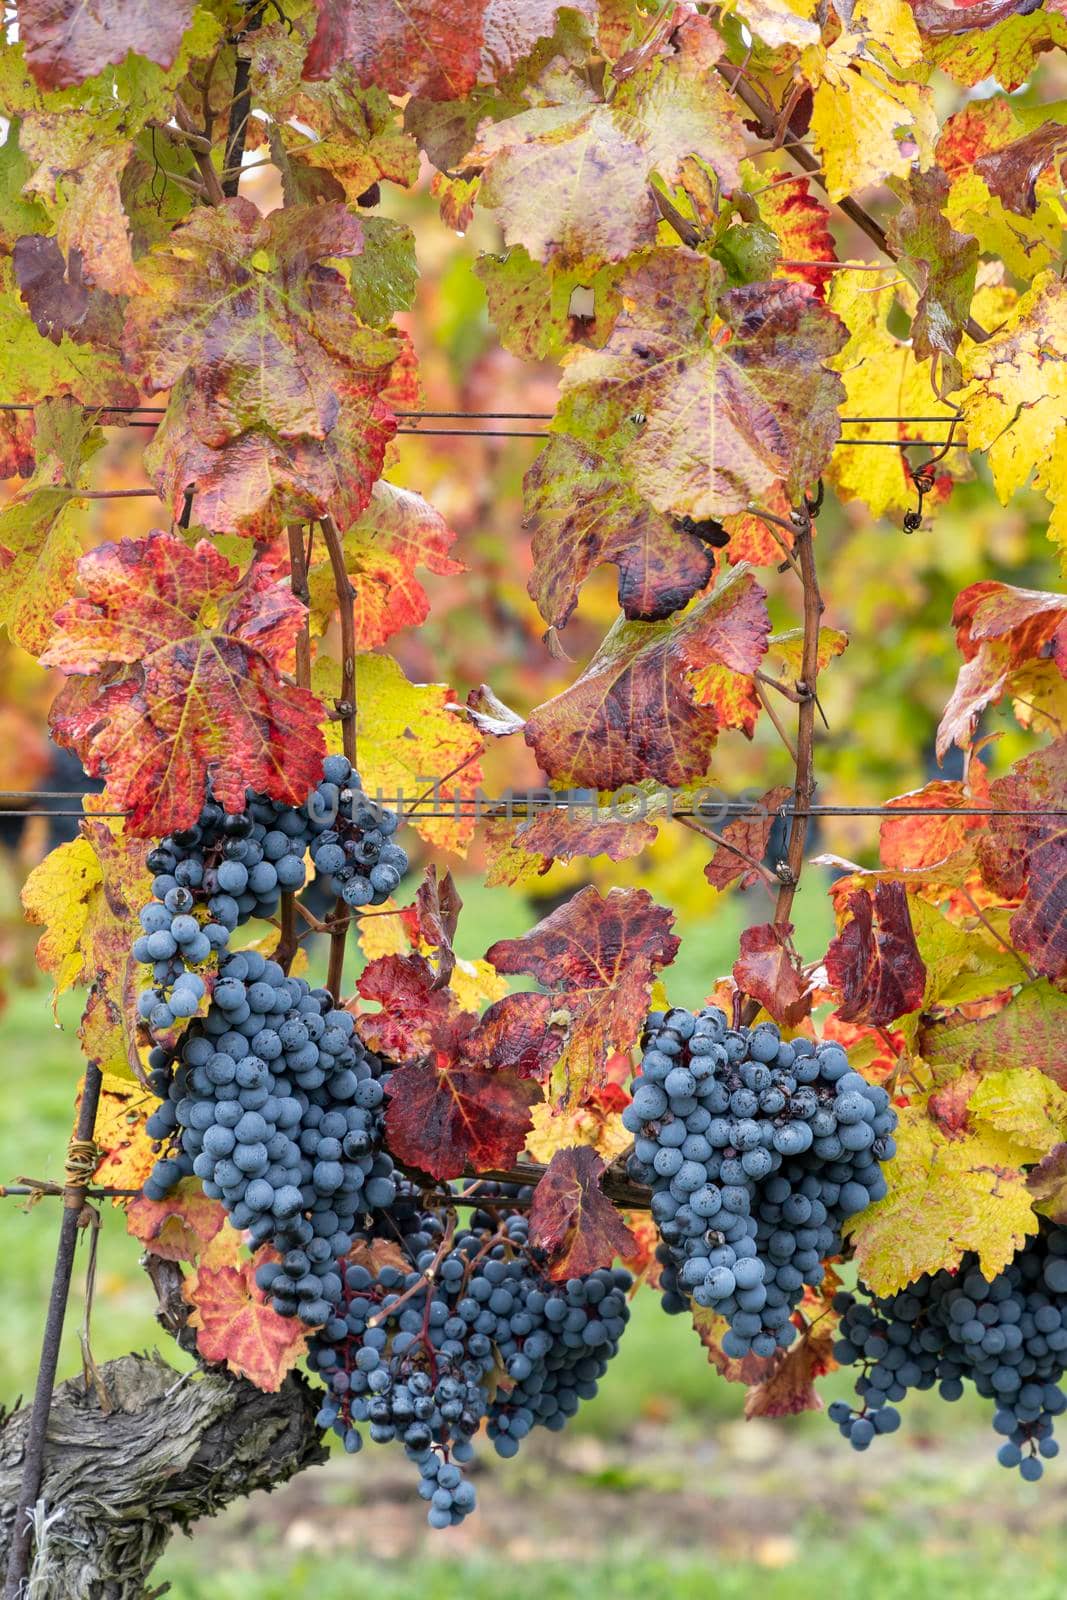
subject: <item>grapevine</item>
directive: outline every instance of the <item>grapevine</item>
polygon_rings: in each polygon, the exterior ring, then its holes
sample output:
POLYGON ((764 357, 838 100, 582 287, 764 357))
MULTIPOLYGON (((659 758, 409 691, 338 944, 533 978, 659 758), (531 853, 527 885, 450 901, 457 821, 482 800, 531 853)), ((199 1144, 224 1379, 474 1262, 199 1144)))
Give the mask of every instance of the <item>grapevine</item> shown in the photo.
MULTIPOLYGON (((73 5, 17 0, 5 19, 1 230, 0 597, 5 858, 57 994, 87 990, 77 1034, 86 1062, 64 1170, 0 1189, 63 1206, 33 1403, 11 1426, 20 1473, 0 1517, 8 1599, 100 1585, 63 1565, 99 1535, 86 1525, 45 1550, 53 1399, 78 1240, 118 1219, 136 1240, 166 1328, 230 1400, 277 1396, 305 1466, 328 1436, 405 1450, 435 1530, 471 1514, 478 1438, 506 1459, 592 1398, 647 1284, 763 1417, 819 1408, 822 1376, 855 1367, 856 1395, 829 1413, 857 1452, 898 1431, 909 1391, 992 1399, 999 1460, 1034 1485, 1056 1456, 1067 1343, 1067 1078, 1063 1075, 1067 612, 1049 557, 1067 529, 1067 290, 1062 273, 1062 3, 869 3, 425 0, 73 5), (521 914, 507 937, 481 939, 470 879, 521 914), (730 948, 701 943, 709 915, 730 948)), ((110 1416, 85 1309, 87 1405, 110 1416)))

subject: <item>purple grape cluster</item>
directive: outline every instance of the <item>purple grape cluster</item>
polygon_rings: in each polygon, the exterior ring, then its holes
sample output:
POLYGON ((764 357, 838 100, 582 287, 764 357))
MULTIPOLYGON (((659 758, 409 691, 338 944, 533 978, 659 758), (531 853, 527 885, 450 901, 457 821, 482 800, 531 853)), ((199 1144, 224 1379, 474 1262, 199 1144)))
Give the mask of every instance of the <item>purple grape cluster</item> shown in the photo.
POLYGON ((847 1219, 887 1193, 880 1163, 893 1157, 896 1117, 885 1091, 850 1070, 845 1052, 838 1044, 783 1039, 773 1023, 733 1030, 720 1010, 710 1007, 695 1014, 682 1009, 650 1013, 643 1040, 643 1057, 622 1122, 635 1137, 630 1176, 652 1188, 651 1213, 659 1228, 664 1308, 676 1314, 694 1303, 723 1315, 731 1324, 722 1344, 728 1356, 770 1355, 796 1337, 791 1317, 807 1285, 817 1286, 824 1276, 823 1261, 842 1250, 841 1229, 847 1219))

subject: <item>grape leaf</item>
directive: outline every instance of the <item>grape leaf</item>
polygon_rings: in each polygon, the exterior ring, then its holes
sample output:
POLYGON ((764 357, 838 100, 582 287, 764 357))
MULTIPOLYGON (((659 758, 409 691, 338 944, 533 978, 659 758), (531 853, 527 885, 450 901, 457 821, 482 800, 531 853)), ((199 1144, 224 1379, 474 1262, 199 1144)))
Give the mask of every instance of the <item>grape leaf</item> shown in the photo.
POLYGON ((936 37, 929 50, 929 62, 963 85, 973 88, 985 80, 995 79, 1005 90, 1014 91, 1030 77, 1041 53, 1067 44, 1067 18, 1047 5, 1026 15, 1020 14, 1021 7, 1010 0, 994 0, 993 6, 947 7, 930 0, 919 20, 925 33, 925 17, 946 16, 951 20, 948 36, 936 37), (1000 18, 987 26, 979 20, 987 10, 1000 10, 1000 18))
POLYGON ((807 1327, 788 1350, 779 1350, 770 1360, 772 1369, 758 1383, 750 1387, 745 1398, 745 1418, 789 1416, 822 1409, 823 1402, 814 1386, 815 1380, 836 1369, 833 1350, 838 1318, 827 1306, 813 1325, 807 1327))
MULTIPOLYGON (((466 717, 457 713, 454 692, 443 684, 411 684, 396 661, 384 655, 364 654, 356 658, 357 726, 360 771, 366 791, 383 797, 394 808, 410 805, 423 794, 435 795, 442 811, 452 802, 476 798, 483 776, 479 760, 484 741, 480 732, 466 717)), ((430 844, 462 853, 474 832, 474 817, 422 816, 415 813, 408 824, 430 844)), ((313 671, 313 685, 325 700, 336 695, 341 683, 338 665, 320 655, 313 671)), ((339 752, 342 740, 339 724, 331 721, 327 730, 328 748, 339 752)))
POLYGON ((1032 1196, 1035 1208, 1055 1222, 1062 1225, 1067 1222, 1067 1143, 1061 1143, 1040 1161, 1027 1175, 1027 1186, 1032 1196))
POLYGON ((455 1178, 469 1168, 477 1172, 511 1167, 522 1151, 531 1124, 530 1107, 540 1098, 536 1085, 512 1072, 472 1064, 463 1053, 463 1043, 475 1020, 464 1015, 457 1022, 434 1029, 426 1059, 394 1069, 387 1082, 386 1130, 390 1149, 402 1161, 439 1178, 455 1178))
POLYGON ((810 51, 804 59, 814 95, 809 127, 822 162, 827 192, 835 202, 859 189, 907 174, 916 158, 907 145, 917 146, 920 165, 927 166, 938 126, 931 89, 895 74, 888 67, 905 69, 916 64, 922 53, 922 44, 905 0, 893 4, 857 6, 848 25, 828 47, 810 51), (886 66, 871 52, 873 43, 888 60, 886 66))
POLYGON ((600 1185, 606 1167, 602 1157, 586 1145, 556 1150, 535 1189, 529 1217, 531 1243, 548 1253, 548 1276, 556 1281, 585 1275, 611 1264, 617 1256, 628 1256, 636 1246, 636 1241, 611 1202, 604 1195, 600 1185))
POLYGON ((939 1078, 968 1071, 986 1073, 997 1072, 1007 1062, 1024 1062, 1048 1075, 1062 1089, 1067 1090, 1067 1067, 1062 1046, 1063 1031, 1067 1015, 1067 998, 1047 982, 1042 981, 1024 986, 1005 1006, 987 1016, 928 1023, 921 1031, 919 1042, 922 1057, 939 1078))
POLYGON ((618 467, 577 440, 557 434, 537 458, 524 479, 525 526, 532 529, 531 544, 534 566, 527 588, 547 623, 561 629, 576 607, 580 584, 601 562, 612 561, 619 568, 618 601, 628 619, 658 620, 681 608, 705 585, 715 568, 714 553, 704 542, 676 527, 673 521, 655 510, 628 487, 618 467))
POLYGON ((368 0, 357 6, 348 0, 317 0, 318 24, 305 61, 304 75, 308 80, 329 79, 343 63, 351 67, 364 87, 374 85, 395 95, 416 94, 430 100, 451 100, 463 97, 477 82, 481 60, 483 23, 487 0, 457 0, 445 8, 436 0, 368 0))
POLYGON ((879 1296, 895 1293, 924 1273, 957 1268, 965 1252, 976 1252, 983 1275, 989 1280, 1005 1268, 1038 1225, 1023 1173, 1004 1161, 1005 1140, 987 1129, 968 1136, 949 1138, 940 1132, 923 1107, 915 1105, 900 1109, 896 1157, 884 1167, 889 1193, 845 1226, 851 1234, 859 1276, 879 1296))
POLYGON ((949 188, 948 179, 938 167, 911 175, 904 204, 892 221, 888 235, 904 266, 921 292, 911 331, 914 352, 919 360, 931 359, 931 373, 939 396, 945 397, 959 387, 962 371, 956 354, 971 305, 979 255, 978 239, 955 230, 942 212, 949 188))
POLYGON ((613 862, 638 856, 656 840, 656 825, 644 818, 625 818, 617 805, 608 807, 556 806, 517 823, 503 819, 489 822, 484 838, 489 867, 486 877, 486 885, 513 884, 547 873, 554 861, 569 861, 577 857, 605 855, 613 862))
POLYGON ((147 539, 102 545, 81 559, 79 570, 88 598, 70 601, 61 610, 61 628, 42 660, 70 675, 93 675, 92 685, 57 704, 54 722, 57 738, 76 747, 91 775, 107 773, 109 798, 119 810, 129 808, 132 831, 158 835, 194 823, 210 776, 218 801, 232 811, 244 810, 246 787, 256 788, 292 805, 302 804, 321 772, 324 743, 319 727, 321 704, 312 693, 284 684, 278 672, 294 645, 305 611, 283 583, 260 586, 255 567, 244 577, 203 539, 193 549, 171 534, 155 533, 147 539))
MULTIPOLYGON (((823 299, 830 274, 823 268, 810 267, 797 263, 812 262, 825 263, 837 260, 836 244, 829 227, 829 212, 826 206, 811 193, 809 179, 800 175, 783 182, 780 177, 768 184, 765 171, 756 180, 760 188, 754 197, 760 218, 773 232, 778 242, 781 254, 790 264, 780 268, 780 276, 788 280, 809 284, 818 298, 823 299)), ((793 18, 801 26, 801 19, 793 18)))
MULTIPOLYGON (((421 566, 438 575, 453 575, 466 569, 447 554, 456 537, 441 515, 419 495, 381 480, 374 485, 368 506, 344 536, 345 568, 353 582, 357 650, 371 650, 402 628, 420 625, 429 614, 430 601, 414 573, 421 566)), ((331 564, 324 560, 311 567, 309 582, 312 611, 318 626, 324 630, 335 613, 337 603, 331 564)))
POLYGON ((987 1125, 1025 1150, 1030 1161, 1036 1161, 1049 1154, 1067 1135, 1067 1093, 1048 1076, 1031 1065, 1004 1069, 983 1075, 970 1098, 968 1108, 977 1126, 987 1125))
MULTIPOLYGON (((158 1103, 156 1097, 137 1083, 104 1071, 102 1080, 93 1138, 100 1153, 93 1175, 93 1181, 103 1187, 140 1190, 157 1160, 157 1148, 145 1131, 146 1120, 158 1103)), ((84 1090, 83 1079, 78 1088, 78 1105, 84 1090)), ((128 1202, 117 1197, 113 1205, 120 1206, 128 1202)))
POLYGON ((91 988, 81 1030, 85 1053, 113 1076, 134 1077, 140 1070, 136 1023, 136 996, 143 972, 129 950, 137 929, 136 915, 150 896, 150 880, 138 842, 127 837, 121 820, 87 819, 74 839, 59 845, 27 876, 21 899, 28 920, 46 927, 37 945, 37 964, 54 979, 53 1004, 74 985, 91 988))
POLYGON ((263 217, 251 202, 238 197, 217 208, 200 207, 140 264, 147 291, 130 302, 126 331, 127 361, 151 392, 172 389, 167 411, 145 460, 167 498, 179 511, 186 489, 196 483, 195 513, 217 530, 274 533, 287 516, 331 512, 346 527, 366 505, 396 421, 380 397, 403 346, 393 335, 360 327, 344 277, 325 258, 359 255, 364 245, 361 224, 342 204, 283 208, 263 217), (261 528, 256 523, 275 490, 283 496, 261 528))
POLYGON ((191 1308, 189 1325, 197 1331, 197 1347, 201 1357, 207 1362, 224 1363, 231 1372, 248 1379, 265 1392, 275 1392, 306 1351, 308 1330, 298 1319, 282 1317, 276 1313, 254 1281, 255 1263, 247 1260, 238 1268, 226 1265, 216 1267, 202 1266, 183 1281, 182 1295, 191 1308))
POLYGON ((1035 482, 1054 504, 1049 536, 1067 546, 1067 501, 1061 503, 1062 476, 1058 454, 1067 447, 1067 376, 1060 363, 1046 359, 1049 348, 1059 348, 1067 336, 1067 286, 1054 271, 1039 273, 1001 326, 986 342, 966 347, 962 356, 965 385, 959 397, 970 448, 987 452, 997 494, 1004 504, 1037 467, 1035 482))
POLYGON ((764 654, 770 626, 763 591, 750 574, 736 567, 718 589, 691 609, 679 624, 616 622, 583 674, 567 689, 531 713, 524 735, 551 779, 610 790, 646 777, 676 786, 705 776, 716 739, 722 727, 738 726, 751 735, 758 709, 751 678, 764 654))
POLYGON ((1067 596, 1017 588, 990 580, 973 584, 958 595, 953 608, 953 622, 957 630, 957 644, 965 660, 937 731, 937 753, 940 760, 953 742, 965 748, 970 744, 978 717, 985 708, 1011 692, 1013 676, 1037 660, 1052 659, 1062 676, 1067 678, 1067 596))
POLYGON ((723 891, 741 880, 741 888, 749 887, 759 876, 751 864, 752 860, 762 862, 767 849, 768 840, 778 818, 778 810, 791 796, 793 791, 788 786, 777 786, 765 792, 756 803, 753 815, 735 819, 720 830, 720 837, 724 842, 717 845, 704 869, 704 876, 714 889, 723 891))
POLYGON ((635 424, 637 434, 621 451, 636 489, 661 511, 703 519, 737 513, 782 480, 793 493, 818 476, 829 459, 838 430, 837 408, 845 387, 824 365, 844 345, 847 332, 804 283, 754 284, 722 292, 723 268, 706 257, 682 248, 655 251, 623 284, 624 307, 603 350, 583 353, 564 371, 561 421, 583 442, 601 450, 635 424))
POLYGON ((618 265, 598 266, 594 263, 564 267, 554 260, 545 265, 533 260, 520 245, 500 255, 482 254, 473 269, 485 288, 490 316, 497 326, 503 347, 525 360, 560 359, 574 343, 601 345, 607 337, 621 303, 617 282, 625 269, 618 265))
POLYGON ((993 807, 1023 814, 992 816, 987 834, 977 842, 978 857, 984 880, 994 892, 1022 902, 1012 917, 1010 928, 1013 945, 1028 955, 1038 973, 1054 978, 1062 977, 1067 966, 1067 817, 1042 813, 1042 809, 1063 809, 1067 785, 1067 738, 1018 761, 1011 773, 994 781, 989 790, 993 807))
POLYGON ((227 1223, 226 1211, 220 1201, 206 1197, 199 1182, 194 1179, 184 1179, 161 1201, 150 1200, 143 1195, 131 1200, 126 1207, 127 1229, 130 1234, 142 1241, 153 1254, 170 1261, 196 1262, 209 1244, 227 1223))
MULTIPOLYGON (((500 973, 533 975, 550 993, 555 1004, 552 1020, 559 1020, 567 1031, 553 1081, 560 1101, 567 1106, 579 1103, 603 1081, 607 1059, 613 1050, 628 1049, 636 1042, 649 1003, 654 975, 674 959, 680 942, 670 931, 674 916, 654 903, 646 890, 611 890, 605 898, 591 886, 584 888, 519 939, 497 941, 487 952, 487 958, 500 973)), ((543 1014, 543 994, 511 996, 510 1014, 520 1022, 526 1009, 543 1014)))
POLYGON ((885 867, 924 872, 935 879, 938 864, 974 859, 974 835, 986 826, 986 820, 980 816, 962 814, 964 810, 985 804, 988 798, 988 785, 981 762, 973 762, 970 769, 968 787, 956 780, 935 780, 916 790, 889 800, 887 806, 901 815, 885 817, 880 826, 880 858, 885 867), (960 808, 961 815, 908 816, 909 812, 927 808, 940 810, 960 808))
POLYGON ((539 1083, 546 1083, 564 1045, 569 1017, 557 1014, 553 995, 531 993, 505 994, 485 1010, 477 1026, 464 1042, 464 1055, 468 1061, 498 1070, 505 1070, 539 1083))
POLYGON ((722 44, 706 19, 691 14, 672 35, 673 48, 625 80, 608 104, 594 100, 567 79, 561 79, 560 98, 483 128, 463 166, 484 169, 479 203, 497 211, 506 243, 523 247, 534 260, 619 262, 655 241, 659 215, 650 182, 654 172, 671 187, 688 155, 697 155, 715 171, 725 191, 738 187, 744 132, 733 100, 713 70, 722 44))
POLYGON ((12 260, 16 281, 38 332, 58 346, 66 333, 77 343, 118 345, 121 322, 118 301, 103 291, 91 289, 84 280, 82 252, 75 246, 66 260, 55 238, 32 234, 19 237, 14 244, 12 260))
POLYGON ((926 971, 915 940, 906 891, 900 883, 878 882, 873 895, 862 889, 849 894, 847 908, 851 918, 830 944, 825 960, 828 981, 843 996, 836 1013, 845 1022, 861 1021, 874 1026, 883 1026, 917 1009, 923 1000, 926 971))
POLYGON ((66 398, 42 402, 35 410, 35 472, 29 483, 12 497, 0 513, 0 545, 12 557, 0 569, 0 617, 13 639, 35 655, 41 653, 53 632, 52 619, 58 604, 74 590, 78 556, 83 548, 78 526, 77 490, 86 461, 104 445, 103 435, 77 403, 66 398))
POLYGON ((21 0, 18 17, 19 35, 25 50, 26 62, 36 81, 46 88, 62 88, 77 85, 109 65, 121 63, 129 52, 137 52, 164 67, 170 67, 177 57, 182 37, 192 18, 193 0, 170 0, 162 10, 150 0, 97 0, 90 6, 82 0, 21 0))
POLYGON ((792 923, 779 926, 768 923, 748 927, 740 934, 740 955, 733 967, 733 978, 740 990, 756 999, 774 1020, 788 1027, 795 1027, 811 1014, 813 991, 791 943, 792 923))
POLYGON ((86 283, 112 294, 138 293, 144 286, 133 260, 128 221, 121 197, 120 177, 132 150, 132 140, 119 131, 126 126, 121 117, 109 128, 95 111, 87 110, 33 111, 24 116, 20 130, 20 147, 35 166, 24 187, 26 193, 40 198, 54 216, 58 246, 67 257, 78 250, 86 283))
MULTIPOLYGON (((46 398, 74 394, 84 406, 131 405, 139 400, 137 389, 122 370, 117 353, 105 349, 78 346, 69 336, 61 335, 58 345, 39 333, 18 290, 12 261, 0 255, 0 376, 5 402, 33 404, 46 398)), ((24 473, 33 460, 33 450, 25 448, 26 436, 32 432, 32 419, 20 417, 18 413, 2 413, 4 430, 16 426, 14 470, 24 473)), ((0 447, 0 461, 4 461, 4 451, 0 447)))
MULTIPOLYGON (((898 338, 890 331, 889 320, 895 307, 898 273, 893 269, 883 282, 877 273, 835 273, 828 295, 829 305, 848 327, 850 339, 831 364, 841 376, 847 393, 841 411, 850 416, 877 417, 886 415, 885 396, 894 395, 893 412, 901 417, 929 415, 932 401, 929 369, 918 358, 909 341, 898 338)), ((904 510, 915 507, 915 487, 903 453, 887 448, 871 448, 865 441, 894 436, 902 441, 928 436, 926 423, 849 423, 845 442, 834 451, 827 476, 843 499, 859 499, 879 518, 889 510, 904 510)))
POLYGON ((422 954, 389 954, 370 961, 359 978, 357 989, 362 999, 380 1003, 381 1011, 357 1013, 360 1036, 369 1048, 402 1065, 429 1054, 435 1036, 457 1022, 461 1012, 455 997, 448 989, 436 986, 434 969, 422 954))
POLYGON ((750 1354, 740 1358, 729 1357, 722 1351, 722 1341, 729 1327, 726 1318, 717 1313, 693 1304, 692 1311, 693 1327, 707 1353, 707 1360, 727 1382, 740 1382, 750 1385, 759 1385, 772 1369, 772 1358, 764 1358, 750 1354))

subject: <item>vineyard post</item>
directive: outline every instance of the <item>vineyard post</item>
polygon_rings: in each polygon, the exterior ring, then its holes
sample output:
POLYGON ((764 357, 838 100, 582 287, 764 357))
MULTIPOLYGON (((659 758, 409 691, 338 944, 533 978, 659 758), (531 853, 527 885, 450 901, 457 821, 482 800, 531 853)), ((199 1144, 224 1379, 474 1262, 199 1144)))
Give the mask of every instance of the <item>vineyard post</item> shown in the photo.
POLYGON ((95 1167, 93 1138, 102 1082, 100 1065, 88 1062, 74 1134, 69 1149, 58 1243, 30 1421, 26 1441, 21 1489, 15 1511, 5 1582, 5 1600, 19 1600, 27 1574, 32 1535, 32 1512, 38 1498, 43 1476, 45 1446, 72 1273, 77 1236, 90 1180, 95 1167))

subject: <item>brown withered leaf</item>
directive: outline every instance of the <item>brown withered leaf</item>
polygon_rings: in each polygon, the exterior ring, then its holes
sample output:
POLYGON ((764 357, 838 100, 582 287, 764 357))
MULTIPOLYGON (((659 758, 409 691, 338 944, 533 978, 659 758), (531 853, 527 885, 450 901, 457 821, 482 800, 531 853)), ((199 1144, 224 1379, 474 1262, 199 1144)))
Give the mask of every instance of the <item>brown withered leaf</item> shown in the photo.
POLYGON ((546 622, 561 629, 574 610, 581 584, 600 563, 612 562, 619 568, 618 599, 625 616, 632 620, 658 620, 681 608, 705 585, 715 569, 714 552, 698 538, 679 529, 673 519, 657 511, 628 486, 619 467, 578 440, 556 434, 524 477, 524 525, 530 529, 534 567, 527 587, 546 622))
POLYGON ((617 621, 589 665, 572 686, 533 711, 524 734, 550 778, 561 782, 612 790, 648 777, 677 788, 706 775, 719 730, 737 726, 751 736, 758 707, 751 676, 765 656, 770 627, 764 592, 749 572, 734 570, 713 593, 696 604, 677 625, 617 621))
POLYGON ((1067 1143, 1061 1143, 1040 1161, 1027 1175, 1027 1186, 1034 1198, 1035 1208, 1058 1224, 1067 1225, 1067 1143))
POLYGON ((994 892, 1022 902, 1012 917, 1010 929, 1013 945, 1027 954, 1038 973, 1053 978, 1061 977, 1067 967, 1067 817, 1048 813, 1063 809, 1067 792, 1067 739, 1062 738, 1018 762, 1010 773, 990 784, 990 799, 992 807, 1020 814, 992 816, 988 833, 978 840, 977 853, 984 881, 994 892))
POLYGON ((742 889, 757 881, 758 875, 750 862, 762 862, 779 809, 791 796, 793 791, 787 786, 777 786, 764 793, 756 803, 753 815, 738 818, 728 823, 718 832, 724 842, 716 847, 703 872, 710 886, 721 892, 740 880, 742 889))
POLYGON ((557 1150, 535 1189, 529 1216, 531 1243, 549 1253, 549 1277, 559 1280, 588 1274, 612 1263, 617 1256, 628 1256, 636 1247, 636 1241, 611 1202, 602 1194, 601 1182, 606 1166, 599 1154, 587 1145, 557 1150))

